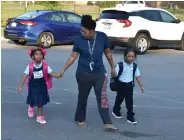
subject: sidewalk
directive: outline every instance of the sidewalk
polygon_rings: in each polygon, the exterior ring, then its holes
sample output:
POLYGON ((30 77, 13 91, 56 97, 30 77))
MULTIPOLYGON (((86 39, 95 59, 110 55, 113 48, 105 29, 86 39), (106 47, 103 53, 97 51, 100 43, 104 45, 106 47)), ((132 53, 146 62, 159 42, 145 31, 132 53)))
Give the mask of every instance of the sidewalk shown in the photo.
POLYGON ((6 39, 2 36, 1 35, 1 40, 4 41, 8 41, 8 39, 6 39))

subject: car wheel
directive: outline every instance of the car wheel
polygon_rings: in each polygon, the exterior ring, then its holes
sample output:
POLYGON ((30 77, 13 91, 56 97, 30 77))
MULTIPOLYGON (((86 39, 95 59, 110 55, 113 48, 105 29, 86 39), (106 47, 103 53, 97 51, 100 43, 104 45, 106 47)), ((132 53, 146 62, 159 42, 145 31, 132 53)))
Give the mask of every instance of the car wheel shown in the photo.
POLYGON ((136 53, 142 55, 140 54, 145 54, 149 48, 150 46, 150 40, 148 36, 145 34, 141 33, 137 35, 135 39, 134 45, 133 45, 136 52, 136 53))
POLYGON ((20 45, 26 45, 27 43, 27 41, 21 40, 13 40, 15 44, 20 45))
POLYGON ((179 47, 179 50, 184 51, 184 34, 181 40, 181 43, 179 47))
POLYGON ((48 32, 44 32, 42 33, 41 33, 37 42, 38 47, 47 48, 49 48, 53 45, 51 44, 54 44, 54 38, 52 34, 53 33, 48 32))
POLYGON ((110 49, 112 50, 116 47, 114 45, 110 45, 110 49))

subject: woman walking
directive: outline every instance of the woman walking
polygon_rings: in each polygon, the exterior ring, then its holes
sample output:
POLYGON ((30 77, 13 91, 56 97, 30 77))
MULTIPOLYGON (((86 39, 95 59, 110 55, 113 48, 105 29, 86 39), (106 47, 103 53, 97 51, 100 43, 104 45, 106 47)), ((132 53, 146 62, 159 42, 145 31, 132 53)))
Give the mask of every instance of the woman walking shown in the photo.
POLYGON ((115 72, 114 64, 111 53, 110 54, 109 44, 107 36, 103 33, 95 31, 96 23, 92 18, 90 15, 84 15, 81 22, 82 26, 81 32, 82 36, 76 38, 74 42, 74 46, 71 55, 66 63, 64 67, 60 72, 59 76, 62 77, 64 73, 74 62, 77 58, 79 56, 77 72, 76 73, 76 78, 78 85, 79 94, 78 95, 78 102, 76 111, 75 116, 75 120, 79 127, 83 128, 87 127, 85 122, 86 118, 86 114, 87 100, 92 87, 94 87, 96 97, 97 101, 98 107, 99 112, 104 124, 104 129, 107 131, 113 131, 118 130, 112 124, 111 119, 109 113, 109 108, 107 96, 107 75, 103 62, 103 53, 105 53, 106 57, 109 62, 111 66, 111 74, 112 76, 116 75, 115 72))

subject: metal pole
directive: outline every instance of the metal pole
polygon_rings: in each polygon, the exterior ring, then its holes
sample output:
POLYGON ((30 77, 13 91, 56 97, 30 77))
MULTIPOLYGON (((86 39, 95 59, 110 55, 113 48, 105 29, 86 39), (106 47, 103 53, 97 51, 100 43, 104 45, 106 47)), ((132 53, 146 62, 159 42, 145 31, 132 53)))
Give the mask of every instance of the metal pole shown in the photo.
POLYGON ((98 7, 99 7, 98 15, 99 14, 100 16, 100 3, 98 7))
POLYGON ((74 0, 73 2, 74 10, 74 14, 75 12, 75 8, 76 4, 74 0))

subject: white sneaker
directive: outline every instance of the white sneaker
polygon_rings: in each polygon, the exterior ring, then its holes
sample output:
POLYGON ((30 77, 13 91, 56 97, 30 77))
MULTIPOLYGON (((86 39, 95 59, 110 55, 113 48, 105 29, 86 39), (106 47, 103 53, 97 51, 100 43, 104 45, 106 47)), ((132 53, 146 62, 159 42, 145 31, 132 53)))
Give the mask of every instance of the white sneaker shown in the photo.
POLYGON ((117 113, 119 114, 112 112, 112 114, 115 118, 120 119, 124 117, 120 114, 122 113, 117 113))
POLYGON ((133 125, 139 123, 133 118, 131 119, 127 119, 127 122, 133 125))

